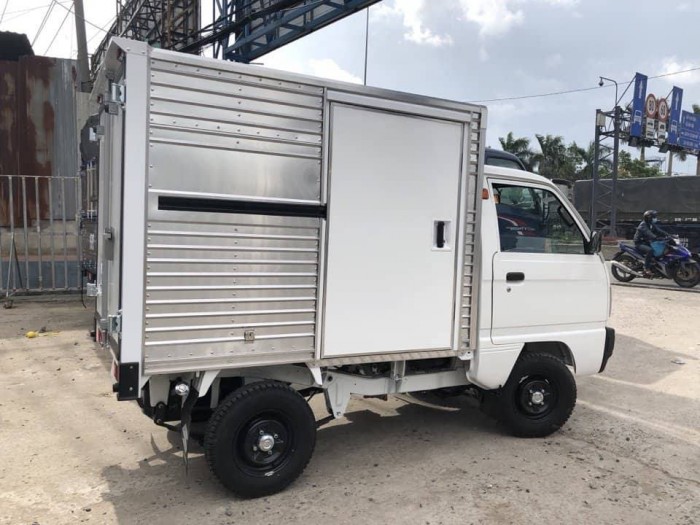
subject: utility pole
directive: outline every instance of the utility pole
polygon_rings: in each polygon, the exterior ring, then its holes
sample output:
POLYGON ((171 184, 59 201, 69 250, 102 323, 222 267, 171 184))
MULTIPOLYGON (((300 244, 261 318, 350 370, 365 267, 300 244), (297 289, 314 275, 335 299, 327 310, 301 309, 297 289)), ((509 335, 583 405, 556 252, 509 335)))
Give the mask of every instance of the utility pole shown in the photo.
POLYGON ((596 120, 594 140, 594 156, 592 168, 592 181, 591 193, 590 226, 591 233, 597 229, 598 213, 599 183, 599 170, 600 148, 600 128, 601 116, 603 123, 605 117, 600 109, 596 109, 596 120))
POLYGON ((73 0, 74 13, 76 28, 76 33, 78 53, 78 71, 79 91, 83 92, 87 92, 91 91, 90 78, 90 71, 88 59, 84 9, 83 4, 83 0, 73 0))
POLYGON ((616 198, 617 195, 616 190, 618 174, 619 153, 621 114, 621 109, 619 105, 616 105, 614 109, 614 138, 613 161, 612 174, 610 220, 610 236, 614 238, 617 237, 616 224, 616 207, 617 209, 616 198))

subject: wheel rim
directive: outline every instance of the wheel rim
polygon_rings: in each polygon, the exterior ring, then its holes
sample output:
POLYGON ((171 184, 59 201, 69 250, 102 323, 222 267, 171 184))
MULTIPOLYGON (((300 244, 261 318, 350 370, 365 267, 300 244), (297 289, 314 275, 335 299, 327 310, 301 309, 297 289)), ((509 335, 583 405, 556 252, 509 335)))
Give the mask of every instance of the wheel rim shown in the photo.
POLYGON ((293 436, 290 424, 281 414, 273 413, 267 413, 252 419, 245 424, 241 429, 235 444, 235 454, 236 462, 241 469, 252 476, 264 476, 281 467, 289 460, 293 446, 293 436))
POLYGON ((698 272, 697 268, 693 265, 681 265, 677 273, 678 277, 685 281, 691 281, 697 278, 697 274, 698 272))
MULTIPOLYGON (((625 254, 614 259, 614 260, 630 270, 630 272, 641 270, 640 269, 641 264, 634 258, 629 255, 625 254)), ((634 279, 635 277, 634 273, 629 273, 615 266, 612 266, 611 270, 614 277, 619 281, 626 282, 634 279)))
POLYGON ((516 398, 516 405, 521 413, 527 417, 533 419, 540 419, 545 417, 553 410, 557 403, 558 399, 558 391, 555 384, 547 378, 539 376, 529 376, 521 379, 515 394, 516 398))

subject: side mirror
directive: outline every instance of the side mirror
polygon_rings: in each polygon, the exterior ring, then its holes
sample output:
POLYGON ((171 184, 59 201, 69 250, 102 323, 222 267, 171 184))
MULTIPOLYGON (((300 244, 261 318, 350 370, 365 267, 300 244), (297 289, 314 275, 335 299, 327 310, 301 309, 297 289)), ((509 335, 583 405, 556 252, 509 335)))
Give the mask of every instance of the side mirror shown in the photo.
POLYGON ((601 231, 594 231, 591 236, 591 240, 586 243, 586 254, 596 254, 600 252, 602 247, 602 240, 603 236, 601 231))
POLYGON ((571 228, 575 223, 574 221, 568 212, 560 205, 557 210, 557 213, 561 219, 568 228, 571 228))

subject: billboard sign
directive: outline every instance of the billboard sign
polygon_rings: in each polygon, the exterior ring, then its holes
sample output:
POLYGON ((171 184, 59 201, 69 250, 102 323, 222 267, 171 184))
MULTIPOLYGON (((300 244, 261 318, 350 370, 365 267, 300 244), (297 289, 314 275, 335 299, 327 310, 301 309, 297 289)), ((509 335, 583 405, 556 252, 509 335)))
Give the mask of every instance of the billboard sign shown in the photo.
POLYGON ((678 145, 679 132, 679 128, 681 117, 681 112, 683 93, 683 89, 674 86, 672 92, 671 103, 668 122, 668 143, 674 145, 678 145))
POLYGON ((636 73, 634 81, 634 89, 631 112, 632 110, 630 130, 629 133, 630 137, 643 137, 642 119, 645 111, 646 93, 647 82, 648 76, 639 73, 636 73))
POLYGON ((678 145, 684 148, 692 150, 700 150, 700 115, 686 111, 682 111, 680 124, 678 145))

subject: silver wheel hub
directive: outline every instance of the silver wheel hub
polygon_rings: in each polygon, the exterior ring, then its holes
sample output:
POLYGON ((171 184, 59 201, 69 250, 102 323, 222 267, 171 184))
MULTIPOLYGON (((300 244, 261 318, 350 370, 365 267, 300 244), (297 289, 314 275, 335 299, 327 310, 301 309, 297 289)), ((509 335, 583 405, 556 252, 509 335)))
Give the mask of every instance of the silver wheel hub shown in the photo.
POLYGON ((274 448, 275 444, 275 439, 272 435, 268 434, 262 434, 258 440, 258 449, 264 452, 269 452, 274 448))
POLYGON ((531 403, 535 405, 542 405, 544 402, 544 393, 541 391, 535 391, 531 393, 531 403))

